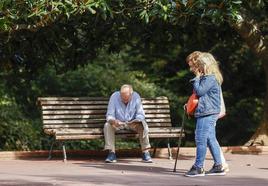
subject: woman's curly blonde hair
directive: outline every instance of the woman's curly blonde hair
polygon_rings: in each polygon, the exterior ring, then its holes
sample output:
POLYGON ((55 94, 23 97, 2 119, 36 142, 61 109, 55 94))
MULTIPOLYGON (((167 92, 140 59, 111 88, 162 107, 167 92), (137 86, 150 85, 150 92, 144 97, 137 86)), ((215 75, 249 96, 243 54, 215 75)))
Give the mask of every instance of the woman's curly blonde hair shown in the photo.
POLYGON ((187 56, 186 61, 188 63, 191 61, 192 64, 195 68, 200 70, 204 75, 208 75, 212 74, 216 76, 215 77, 218 83, 221 85, 223 81, 223 78, 221 72, 219 68, 219 64, 216 60, 211 53, 206 52, 194 51, 196 52, 192 52, 191 54, 187 56))
POLYGON ((193 52, 187 56, 186 61, 188 63, 191 61, 194 66, 197 67, 198 66, 197 59, 202 53, 201 51, 195 51, 193 52))

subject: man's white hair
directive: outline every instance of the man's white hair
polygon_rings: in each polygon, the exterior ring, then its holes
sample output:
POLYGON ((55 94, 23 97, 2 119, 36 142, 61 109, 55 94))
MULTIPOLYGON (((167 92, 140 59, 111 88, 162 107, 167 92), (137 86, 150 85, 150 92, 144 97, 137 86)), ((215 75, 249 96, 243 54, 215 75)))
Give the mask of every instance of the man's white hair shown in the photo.
POLYGON ((132 85, 128 84, 125 84, 121 86, 120 92, 124 91, 123 90, 123 89, 128 88, 129 89, 131 94, 133 93, 133 89, 132 85))

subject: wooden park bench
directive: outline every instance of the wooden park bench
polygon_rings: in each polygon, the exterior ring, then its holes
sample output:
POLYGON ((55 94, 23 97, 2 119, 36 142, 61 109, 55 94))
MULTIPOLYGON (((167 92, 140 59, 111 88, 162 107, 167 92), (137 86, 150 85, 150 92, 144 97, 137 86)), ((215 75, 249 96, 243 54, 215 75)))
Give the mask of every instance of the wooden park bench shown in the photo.
MULTIPOLYGON (((38 103, 41 107, 44 132, 52 136, 54 140, 52 143, 49 154, 49 159, 50 159, 54 142, 58 141, 62 143, 64 162, 67 159, 64 141, 71 140, 87 140, 104 138, 103 129, 106 120, 105 116, 109 99, 100 97, 38 97, 38 103)), ((149 138, 155 138, 162 139, 166 138, 168 142, 167 144, 169 153, 169 158, 172 159, 169 141, 169 138, 179 138, 181 134, 181 127, 172 127, 170 115, 170 108, 168 99, 165 97, 159 97, 157 98, 142 98, 143 107, 145 112, 146 118, 149 128, 149 138)), ((123 138, 138 138, 138 134, 129 130, 118 130, 115 135, 123 138)), ((154 154, 156 150, 156 145, 154 148, 154 154)))

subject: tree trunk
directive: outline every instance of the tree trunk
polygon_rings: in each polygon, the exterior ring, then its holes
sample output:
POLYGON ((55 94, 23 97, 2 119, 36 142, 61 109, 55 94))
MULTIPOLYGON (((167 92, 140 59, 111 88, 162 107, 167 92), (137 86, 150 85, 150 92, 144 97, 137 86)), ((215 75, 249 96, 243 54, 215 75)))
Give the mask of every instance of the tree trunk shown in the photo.
POLYGON ((268 88, 268 66, 267 61, 265 64, 264 62, 264 67, 266 78, 266 92, 264 106, 264 110, 263 117, 261 121, 260 125, 257 129, 253 136, 251 138, 245 145, 247 146, 264 145, 268 145, 268 94, 267 96, 268 88))
POLYGON ((262 62, 264 68, 266 79, 266 91, 264 105, 264 111, 261 122, 258 128, 254 134, 251 138, 245 145, 247 146, 264 145, 268 145, 268 41, 264 38, 262 34, 258 28, 258 24, 253 21, 255 20, 245 20, 241 18, 238 22, 234 23, 231 24, 239 34, 245 41, 249 47, 257 56, 262 62))

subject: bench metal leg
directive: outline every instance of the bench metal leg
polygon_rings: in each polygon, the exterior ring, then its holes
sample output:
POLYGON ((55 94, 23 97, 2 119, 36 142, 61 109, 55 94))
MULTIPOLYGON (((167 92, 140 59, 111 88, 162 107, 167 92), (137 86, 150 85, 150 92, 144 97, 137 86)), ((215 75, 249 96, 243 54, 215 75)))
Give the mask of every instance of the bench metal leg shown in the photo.
POLYGON ((55 141, 55 140, 53 137, 51 144, 48 157, 47 160, 50 160, 52 157, 53 148, 55 141))
POLYGON ((66 152, 65 145, 62 141, 63 154, 63 159, 64 157, 63 161, 66 162, 67 162, 67 157, 66 152))
POLYGON ((169 159, 172 160, 173 160, 172 154, 170 146, 170 141, 168 137, 167 148, 168 146, 168 151, 169 159))

